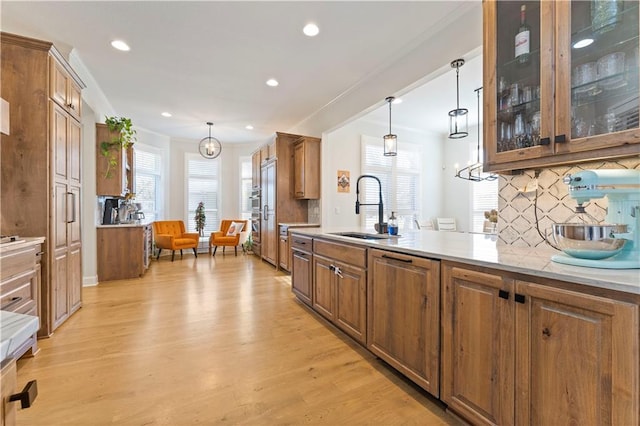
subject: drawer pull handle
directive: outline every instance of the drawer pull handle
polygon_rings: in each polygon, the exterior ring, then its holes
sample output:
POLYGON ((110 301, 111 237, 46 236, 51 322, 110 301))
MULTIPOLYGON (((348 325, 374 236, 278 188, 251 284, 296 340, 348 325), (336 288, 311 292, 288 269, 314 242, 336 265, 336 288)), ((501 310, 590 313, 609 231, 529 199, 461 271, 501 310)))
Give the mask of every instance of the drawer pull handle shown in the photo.
POLYGON ((9 303, 8 303, 0 308, 0 310, 6 310, 17 304, 21 302, 23 298, 21 297, 14 297, 10 299, 9 303))
POLYGON ((36 256, 41 256, 45 254, 45 252, 43 251, 39 251, 41 252, 36 253, 36 256))
POLYGON ((382 255, 382 257, 387 259, 399 261, 406 263, 412 263, 412 259, 406 259, 398 258, 391 256, 386 255, 382 255))
POLYGON ((299 244, 306 245, 306 242, 304 241, 298 240, 294 240, 294 243, 299 244))
POLYGON ((507 300, 509 299, 509 292, 504 290, 499 290, 499 297, 504 299, 507 300))
POLYGON ((26 384, 22 391, 22 392, 14 394, 9 397, 9 402, 20 401, 22 410, 28 408, 33 404, 38 394, 37 385, 37 380, 32 380, 26 384))

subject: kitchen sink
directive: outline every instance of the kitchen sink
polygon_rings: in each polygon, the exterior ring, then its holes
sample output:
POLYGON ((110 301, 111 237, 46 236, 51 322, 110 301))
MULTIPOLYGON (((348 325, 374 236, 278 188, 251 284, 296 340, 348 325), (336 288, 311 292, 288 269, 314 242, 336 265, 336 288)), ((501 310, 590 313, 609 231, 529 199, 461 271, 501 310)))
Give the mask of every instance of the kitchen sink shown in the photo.
POLYGON ((377 234, 373 234, 358 232, 336 232, 330 234, 335 235, 360 239, 369 240, 377 240, 393 238, 392 236, 386 235, 377 234))

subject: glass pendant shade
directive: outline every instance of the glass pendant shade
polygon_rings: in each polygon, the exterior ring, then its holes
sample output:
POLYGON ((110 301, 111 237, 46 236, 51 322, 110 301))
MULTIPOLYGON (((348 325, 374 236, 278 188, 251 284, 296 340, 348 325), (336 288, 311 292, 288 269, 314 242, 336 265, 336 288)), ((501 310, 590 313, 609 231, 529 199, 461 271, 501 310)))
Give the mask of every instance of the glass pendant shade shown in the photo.
POLYGON ((459 68, 465 64, 464 59, 457 59, 451 62, 451 67, 456 69, 456 109, 449 111, 449 138, 454 139, 464 138, 464 137, 468 136, 468 110, 465 108, 460 108, 459 99, 459 68))
POLYGON ((391 105, 395 98, 396 97, 388 97, 384 100, 389 104, 389 134, 383 136, 384 144, 384 156, 397 156, 397 135, 392 134, 391 127, 391 105))
POLYGON ((468 136, 468 110, 464 108, 449 111, 449 138, 455 139, 464 137, 468 136))
POLYGON ((221 142, 217 139, 211 136, 211 127, 214 123, 209 122, 205 123, 209 126, 209 136, 202 139, 199 144, 199 152, 204 158, 211 159, 215 159, 221 154, 222 148, 221 142))
POLYGON ((383 137, 384 141, 384 155, 387 156, 393 156, 397 155, 397 136, 393 134, 388 134, 383 137))

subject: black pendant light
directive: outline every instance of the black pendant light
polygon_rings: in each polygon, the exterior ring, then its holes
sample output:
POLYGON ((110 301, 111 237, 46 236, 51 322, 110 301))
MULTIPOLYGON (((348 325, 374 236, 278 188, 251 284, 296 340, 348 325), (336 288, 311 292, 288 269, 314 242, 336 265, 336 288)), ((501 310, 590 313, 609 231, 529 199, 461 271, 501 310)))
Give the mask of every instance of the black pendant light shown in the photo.
POLYGON ((383 136, 384 144, 384 156, 397 156, 397 135, 392 134, 391 127, 391 105, 395 98, 391 96, 384 99, 389 105, 389 134, 383 136))
POLYGON ((213 125, 212 121, 206 123, 209 127, 209 136, 202 139, 199 144, 199 151, 201 155, 205 158, 210 159, 215 159, 221 154, 222 148, 221 142, 217 139, 211 136, 211 128, 213 125))
POLYGON ((454 139, 464 138, 464 137, 468 136, 468 110, 465 108, 460 108, 459 101, 459 68, 465 64, 464 59, 457 59, 451 62, 451 67, 456 69, 456 109, 449 111, 449 126, 450 130, 449 134, 449 138, 454 139))

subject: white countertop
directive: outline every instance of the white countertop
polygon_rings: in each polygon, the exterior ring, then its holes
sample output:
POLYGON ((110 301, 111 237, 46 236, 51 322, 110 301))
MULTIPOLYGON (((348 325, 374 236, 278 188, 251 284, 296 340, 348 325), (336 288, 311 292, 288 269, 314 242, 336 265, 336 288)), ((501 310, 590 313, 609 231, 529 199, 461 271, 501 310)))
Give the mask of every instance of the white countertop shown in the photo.
POLYGON ((21 237, 17 241, 4 243, 0 244, 0 254, 6 251, 12 251, 14 250, 32 246, 36 244, 40 244, 44 243, 45 239, 44 237, 21 237))
POLYGON ((284 222, 286 223, 280 223, 277 225, 281 226, 285 226, 289 228, 298 227, 320 227, 320 223, 304 223, 300 222, 288 223, 284 222))
POLYGON ((0 362, 12 356, 14 352, 38 330, 39 326, 39 318, 35 316, 27 315, 5 311, 0 311, 0 362))
POLYGON ((146 226, 151 224, 153 222, 142 222, 138 223, 124 223, 118 224, 100 225, 96 225, 96 228, 114 228, 135 227, 141 227, 146 226))
POLYGON ((626 269, 622 270, 591 268, 559 264, 551 261, 551 256, 560 253, 552 248, 527 248, 498 244, 496 235, 422 230, 404 231, 401 236, 380 240, 364 240, 330 234, 334 232, 361 232, 376 234, 372 230, 341 228, 330 229, 326 228, 301 228, 292 230, 293 233, 315 236, 320 234, 324 238, 403 253, 443 260, 459 261, 464 263, 559 280, 640 295, 640 269, 626 269))

